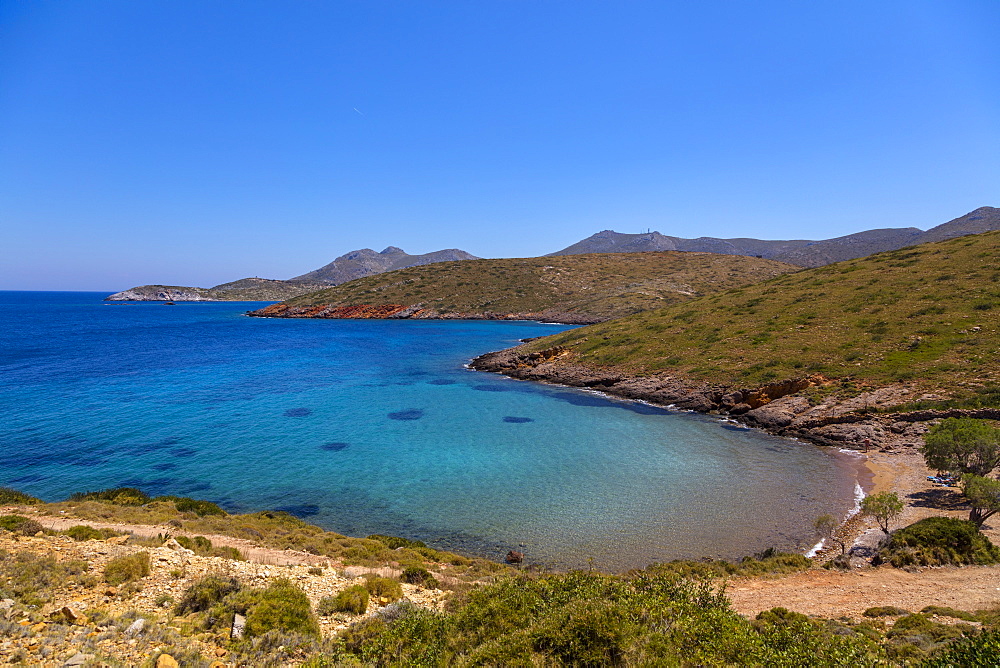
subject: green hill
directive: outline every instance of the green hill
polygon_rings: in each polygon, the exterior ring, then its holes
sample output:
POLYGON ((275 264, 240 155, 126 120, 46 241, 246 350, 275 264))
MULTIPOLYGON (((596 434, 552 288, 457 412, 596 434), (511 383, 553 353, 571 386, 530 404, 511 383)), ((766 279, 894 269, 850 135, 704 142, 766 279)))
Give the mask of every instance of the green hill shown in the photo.
POLYGON ((756 284, 548 337, 526 347, 529 352, 563 345, 572 353, 561 357, 573 363, 642 375, 665 371, 694 381, 744 387, 817 374, 855 386, 888 384, 903 381, 928 390, 943 390, 955 396, 973 396, 1000 381, 1000 232, 992 232, 902 249, 781 276, 756 284))
MULTIPOLYGON (((416 317, 483 317, 552 319, 567 322, 593 322, 678 303, 798 270, 796 266, 752 257, 684 252, 598 254, 519 259, 483 259, 425 265, 362 278, 335 287, 289 299, 284 305, 295 307, 377 305, 419 305, 422 310, 416 317)), ((303 310, 294 310, 287 315, 302 315, 303 310)))

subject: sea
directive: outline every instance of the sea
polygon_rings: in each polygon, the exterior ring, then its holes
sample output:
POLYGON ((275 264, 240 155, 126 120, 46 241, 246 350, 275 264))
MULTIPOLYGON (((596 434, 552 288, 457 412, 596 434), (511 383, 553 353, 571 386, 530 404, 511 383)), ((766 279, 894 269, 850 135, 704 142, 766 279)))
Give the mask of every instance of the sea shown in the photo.
POLYGON ((232 513, 279 509, 344 535, 390 534, 420 540, 437 548, 501 560, 510 549, 524 552, 527 561, 553 570, 588 567, 619 571, 677 558, 737 558, 770 548, 805 551, 816 542, 809 526, 822 513, 844 518, 856 505, 863 462, 853 454, 773 436, 713 417, 614 399, 589 391, 515 380, 466 368, 473 356, 515 345, 522 339, 563 332, 568 326, 533 322, 262 319, 244 315, 262 303, 109 303, 104 292, 0 292, 0 483, 54 502, 76 492, 123 486, 214 501, 232 513))

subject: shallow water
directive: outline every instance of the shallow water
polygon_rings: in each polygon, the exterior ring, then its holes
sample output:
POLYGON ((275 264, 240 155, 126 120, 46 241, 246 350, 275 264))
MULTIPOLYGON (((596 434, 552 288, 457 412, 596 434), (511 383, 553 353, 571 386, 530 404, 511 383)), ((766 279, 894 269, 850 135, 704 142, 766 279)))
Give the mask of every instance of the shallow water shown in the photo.
POLYGON ((770 547, 807 549, 814 541, 806 528, 821 513, 845 514, 852 505, 859 461, 848 455, 747 430, 706 417, 613 400, 585 391, 516 381, 463 368, 471 356, 515 344, 518 339, 563 331, 564 326, 524 322, 292 320, 246 318, 250 303, 104 304, 103 293, 0 293, 0 312, 7 327, 0 333, 0 412, 0 482, 53 501, 79 490, 136 485, 153 494, 177 494, 212 500, 233 511, 282 508, 321 526, 349 535, 384 533, 421 539, 437 547, 499 558, 511 547, 526 553, 529 560, 561 568, 588 565, 618 570, 678 557, 736 557, 770 547))

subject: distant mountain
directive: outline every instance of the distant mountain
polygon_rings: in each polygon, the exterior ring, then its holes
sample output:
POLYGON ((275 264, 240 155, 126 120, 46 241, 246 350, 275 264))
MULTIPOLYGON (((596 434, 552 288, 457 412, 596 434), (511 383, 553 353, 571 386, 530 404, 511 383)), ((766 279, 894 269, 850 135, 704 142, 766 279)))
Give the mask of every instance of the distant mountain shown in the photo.
POLYGON ((549 254, 554 256, 595 253, 643 252, 671 250, 759 256, 805 267, 814 267, 924 243, 1000 229, 1000 208, 982 207, 972 212, 924 232, 917 228, 891 228, 870 230, 827 240, 763 240, 748 238, 724 239, 709 237, 690 239, 663 235, 658 232, 635 234, 623 234, 608 230, 597 233, 562 250, 549 254))
POLYGON ((321 268, 296 277, 290 280, 337 285, 359 278, 389 271, 440 262, 478 259, 477 257, 458 249, 447 249, 419 255, 410 255, 398 247, 390 246, 379 253, 367 248, 353 251, 343 255, 321 268))
POLYGON ((209 288, 153 284, 134 287, 108 296, 105 301, 280 301, 359 278, 398 269, 447 261, 479 259, 465 251, 454 249, 447 249, 420 255, 409 255, 397 247, 391 246, 379 253, 369 249, 356 250, 343 255, 324 267, 288 280, 246 278, 209 288))

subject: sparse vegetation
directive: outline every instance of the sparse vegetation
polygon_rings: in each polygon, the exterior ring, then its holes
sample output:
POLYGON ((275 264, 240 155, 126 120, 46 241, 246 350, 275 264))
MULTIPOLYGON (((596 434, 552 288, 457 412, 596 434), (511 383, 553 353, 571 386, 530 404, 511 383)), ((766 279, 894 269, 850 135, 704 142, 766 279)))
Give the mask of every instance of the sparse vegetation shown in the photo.
POLYGON ((365 577, 364 587, 374 599, 382 603, 389 603, 397 601, 401 599, 403 595, 402 587, 399 582, 390 578, 369 575, 365 577))
POLYGON ((34 505, 42 502, 41 500, 19 491, 8 487, 0 487, 0 505, 34 505))
MULTIPOLYGON (((772 380, 798 378, 819 374, 829 380, 850 381, 854 389, 901 382, 946 392, 952 401, 999 407, 1000 392, 984 390, 997 387, 1000 376, 996 365, 1000 355, 1000 309, 978 310, 972 307, 986 296, 997 297, 996 279, 978 270, 987 263, 1000 261, 1000 231, 933 243, 783 275, 733 290, 540 339, 527 345, 528 353, 563 345, 574 354, 573 362, 641 375, 664 371, 694 380, 734 387, 756 387, 772 380), (908 254, 907 266, 898 266, 903 253, 908 254)), ((835 386, 838 393, 849 389, 835 386)))
POLYGON ((4 530, 23 535, 33 535, 44 530, 41 524, 36 521, 20 515, 5 515, 0 517, 0 530, 4 530))
POLYGON ((546 312, 576 314, 588 321, 602 320, 687 301, 695 296, 715 293, 799 269, 792 265, 745 256, 674 252, 593 254, 538 258, 470 260, 423 265, 354 280, 338 286, 289 299, 286 303, 293 306, 328 304, 343 306, 367 304, 421 304, 424 308, 441 313, 483 314, 541 314, 546 312))

